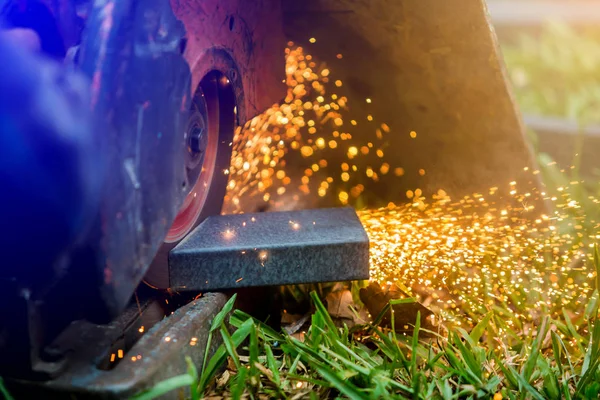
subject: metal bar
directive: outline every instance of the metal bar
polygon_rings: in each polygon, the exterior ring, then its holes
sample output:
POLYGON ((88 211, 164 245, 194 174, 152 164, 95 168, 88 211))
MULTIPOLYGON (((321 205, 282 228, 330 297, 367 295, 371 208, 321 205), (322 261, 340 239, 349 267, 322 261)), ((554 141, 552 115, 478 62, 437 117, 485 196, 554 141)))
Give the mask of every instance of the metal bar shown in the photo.
POLYGON ((209 218, 198 227, 169 254, 170 286, 176 290, 218 290, 245 287, 369 279, 369 245, 368 238, 354 210, 350 208, 325 209, 221 216, 209 218))
POLYGON ((493 22, 495 26, 510 25, 539 25, 550 20, 559 20, 564 22, 580 24, 597 24, 600 20, 600 3, 588 1, 575 1, 563 2, 547 0, 533 1, 503 0, 497 0, 493 1, 488 1, 487 5, 493 22))
POLYGON ((576 136, 582 133, 587 137, 600 138, 600 126, 596 125, 582 126, 580 127, 577 121, 556 117, 529 115, 524 115, 523 118, 527 127, 539 133, 550 133, 569 136, 576 136))
MULTIPOLYGON (((187 366, 185 357, 189 356, 196 365, 202 365, 208 340, 210 322, 225 304, 227 297, 222 294, 209 293, 177 310, 165 319, 159 300, 151 300, 138 307, 135 303, 116 320, 105 326, 92 324, 81 321, 75 322, 57 343, 57 347, 65 352, 68 366, 62 374, 54 379, 40 382, 7 380, 8 390, 18 398, 113 400, 125 399, 166 379, 185 373, 187 366)), ((161 397, 165 399, 177 399, 189 396, 189 388, 184 388, 161 397)), ((208 355, 212 355, 221 342, 219 335, 213 337, 208 355)))
POLYGON ((524 115, 524 120, 527 126, 537 134, 536 144, 539 151, 547 154, 562 168, 566 169, 573 165, 575 152, 579 154, 579 175, 587 182, 592 183, 597 181, 597 155, 600 148, 600 125, 580 125, 575 121, 556 117, 524 115))

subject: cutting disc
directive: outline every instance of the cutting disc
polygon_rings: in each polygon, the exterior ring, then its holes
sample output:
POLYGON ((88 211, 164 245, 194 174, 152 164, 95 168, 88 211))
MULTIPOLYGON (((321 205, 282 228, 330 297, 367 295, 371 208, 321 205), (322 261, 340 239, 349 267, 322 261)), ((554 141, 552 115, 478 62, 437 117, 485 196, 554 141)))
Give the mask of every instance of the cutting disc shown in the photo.
POLYGON ((162 244, 173 221, 190 190, 185 166, 186 142, 185 131, 191 103, 191 71, 183 55, 186 43, 186 29, 174 15, 168 0, 105 0, 93 2, 82 41, 79 57, 81 68, 91 81, 91 106, 95 117, 104 129, 99 133, 102 143, 98 150, 105 153, 108 163, 106 182, 102 196, 98 227, 98 237, 88 239, 96 252, 96 266, 101 296, 108 310, 114 316, 124 308, 162 244))
POLYGON ((170 0, 106 0, 94 2, 90 10, 79 52, 80 67, 91 80, 91 106, 99 126, 103 127, 99 150, 107 155, 108 165, 106 184, 102 196, 97 235, 88 239, 97 256, 96 275, 102 299, 110 315, 116 316, 125 306, 152 264, 146 280, 152 287, 168 288, 168 252, 202 220, 221 211, 227 182, 235 117, 235 107, 241 84, 231 77, 240 76, 232 59, 223 50, 199 49, 196 45, 191 53, 187 48, 188 41, 197 41, 173 12, 170 0), (195 65, 193 75, 188 60, 197 60, 199 54, 203 54, 202 70, 195 65))
POLYGON ((221 210, 226 189, 235 121, 235 97, 232 80, 218 69, 219 63, 215 63, 201 81, 197 88, 193 98, 186 126, 185 140, 186 144, 185 153, 182 158, 185 166, 186 185, 191 189, 166 236, 165 240, 144 280, 151 287, 163 289, 170 288, 168 253, 189 233, 201 222, 209 216, 219 214, 221 210))

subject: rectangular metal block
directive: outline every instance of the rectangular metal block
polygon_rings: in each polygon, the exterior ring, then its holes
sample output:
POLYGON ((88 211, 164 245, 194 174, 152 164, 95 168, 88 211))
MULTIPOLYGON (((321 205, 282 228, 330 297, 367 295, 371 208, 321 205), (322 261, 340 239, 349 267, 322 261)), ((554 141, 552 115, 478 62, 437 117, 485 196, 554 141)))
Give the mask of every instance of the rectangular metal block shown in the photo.
POLYGON ((173 290, 196 290, 203 291, 245 287, 358 280, 369 279, 369 240, 353 208, 333 208, 310 210, 218 216, 209 218, 200 225, 169 254, 170 283, 173 290))

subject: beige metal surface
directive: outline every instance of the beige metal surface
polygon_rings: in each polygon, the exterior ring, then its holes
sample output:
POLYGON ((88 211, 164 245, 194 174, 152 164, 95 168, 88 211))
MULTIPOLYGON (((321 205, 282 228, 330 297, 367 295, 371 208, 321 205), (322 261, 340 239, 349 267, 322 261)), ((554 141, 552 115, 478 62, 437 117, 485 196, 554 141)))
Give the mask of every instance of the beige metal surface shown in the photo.
POLYGON ((600 20, 600 5, 597 1, 583 0, 555 1, 557 0, 530 0, 526 1, 514 0, 489 0, 487 3, 494 24, 516 26, 539 25, 549 20, 559 20, 564 22, 582 24, 592 24, 596 25, 600 20))
POLYGON ((442 188, 454 196, 483 191, 492 186, 503 187, 520 176, 524 167, 533 166, 530 152, 523 133, 523 125, 513 100, 493 29, 484 3, 480 0, 309 0, 301 2, 284 1, 284 28, 288 38, 307 45, 316 58, 327 62, 335 76, 345 83, 340 90, 349 96, 352 115, 358 116, 364 135, 372 134, 375 126, 366 122, 366 114, 372 114, 376 123, 386 122, 391 128, 387 156, 391 154, 407 172, 399 185, 397 180, 383 189, 390 200, 401 198, 406 189, 422 188, 427 194, 442 188), (311 36, 317 39, 315 45, 306 43, 311 36), (417 139, 410 139, 410 131, 417 131, 417 139), (426 170, 424 178, 417 173, 422 168, 426 170), (342 61, 335 57, 336 53, 343 53, 342 61), (372 104, 365 103, 365 98, 372 98, 372 104))
POLYGON ((238 112, 241 123, 254 116, 285 96, 285 86, 281 83, 284 76, 284 42, 281 23, 281 9, 279 0, 237 0, 219 1, 171 0, 171 4, 176 15, 184 24, 189 38, 185 55, 192 71, 192 88, 196 87, 204 75, 212 69, 220 69, 219 61, 210 55, 211 50, 223 50, 231 56, 239 69, 243 85, 244 99, 238 102, 238 112))

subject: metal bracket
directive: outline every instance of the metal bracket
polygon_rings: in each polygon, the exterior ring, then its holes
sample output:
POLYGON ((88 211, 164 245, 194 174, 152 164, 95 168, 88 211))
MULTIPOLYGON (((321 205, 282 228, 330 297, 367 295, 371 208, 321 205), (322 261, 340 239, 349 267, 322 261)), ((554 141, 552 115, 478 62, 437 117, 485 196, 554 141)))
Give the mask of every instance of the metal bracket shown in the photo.
MULTIPOLYGON (((226 295, 210 293, 180 308, 165 318, 164 299, 147 301, 139 306, 135 303, 113 323, 105 326, 76 321, 55 342, 55 350, 63 354, 68 366, 57 378, 41 382, 6 380, 9 391, 17 398, 72 399, 125 399, 164 380, 186 372, 185 356, 189 356, 196 365, 202 365, 211 321, 224 305, 227 299, 226 295)), ((220 343, 218 335, 211 342, 211 348, 208 354, 212 355, 220 343)), ((166 398, 178 399, 184 394, 184 389, 170 393, 166 398)))

